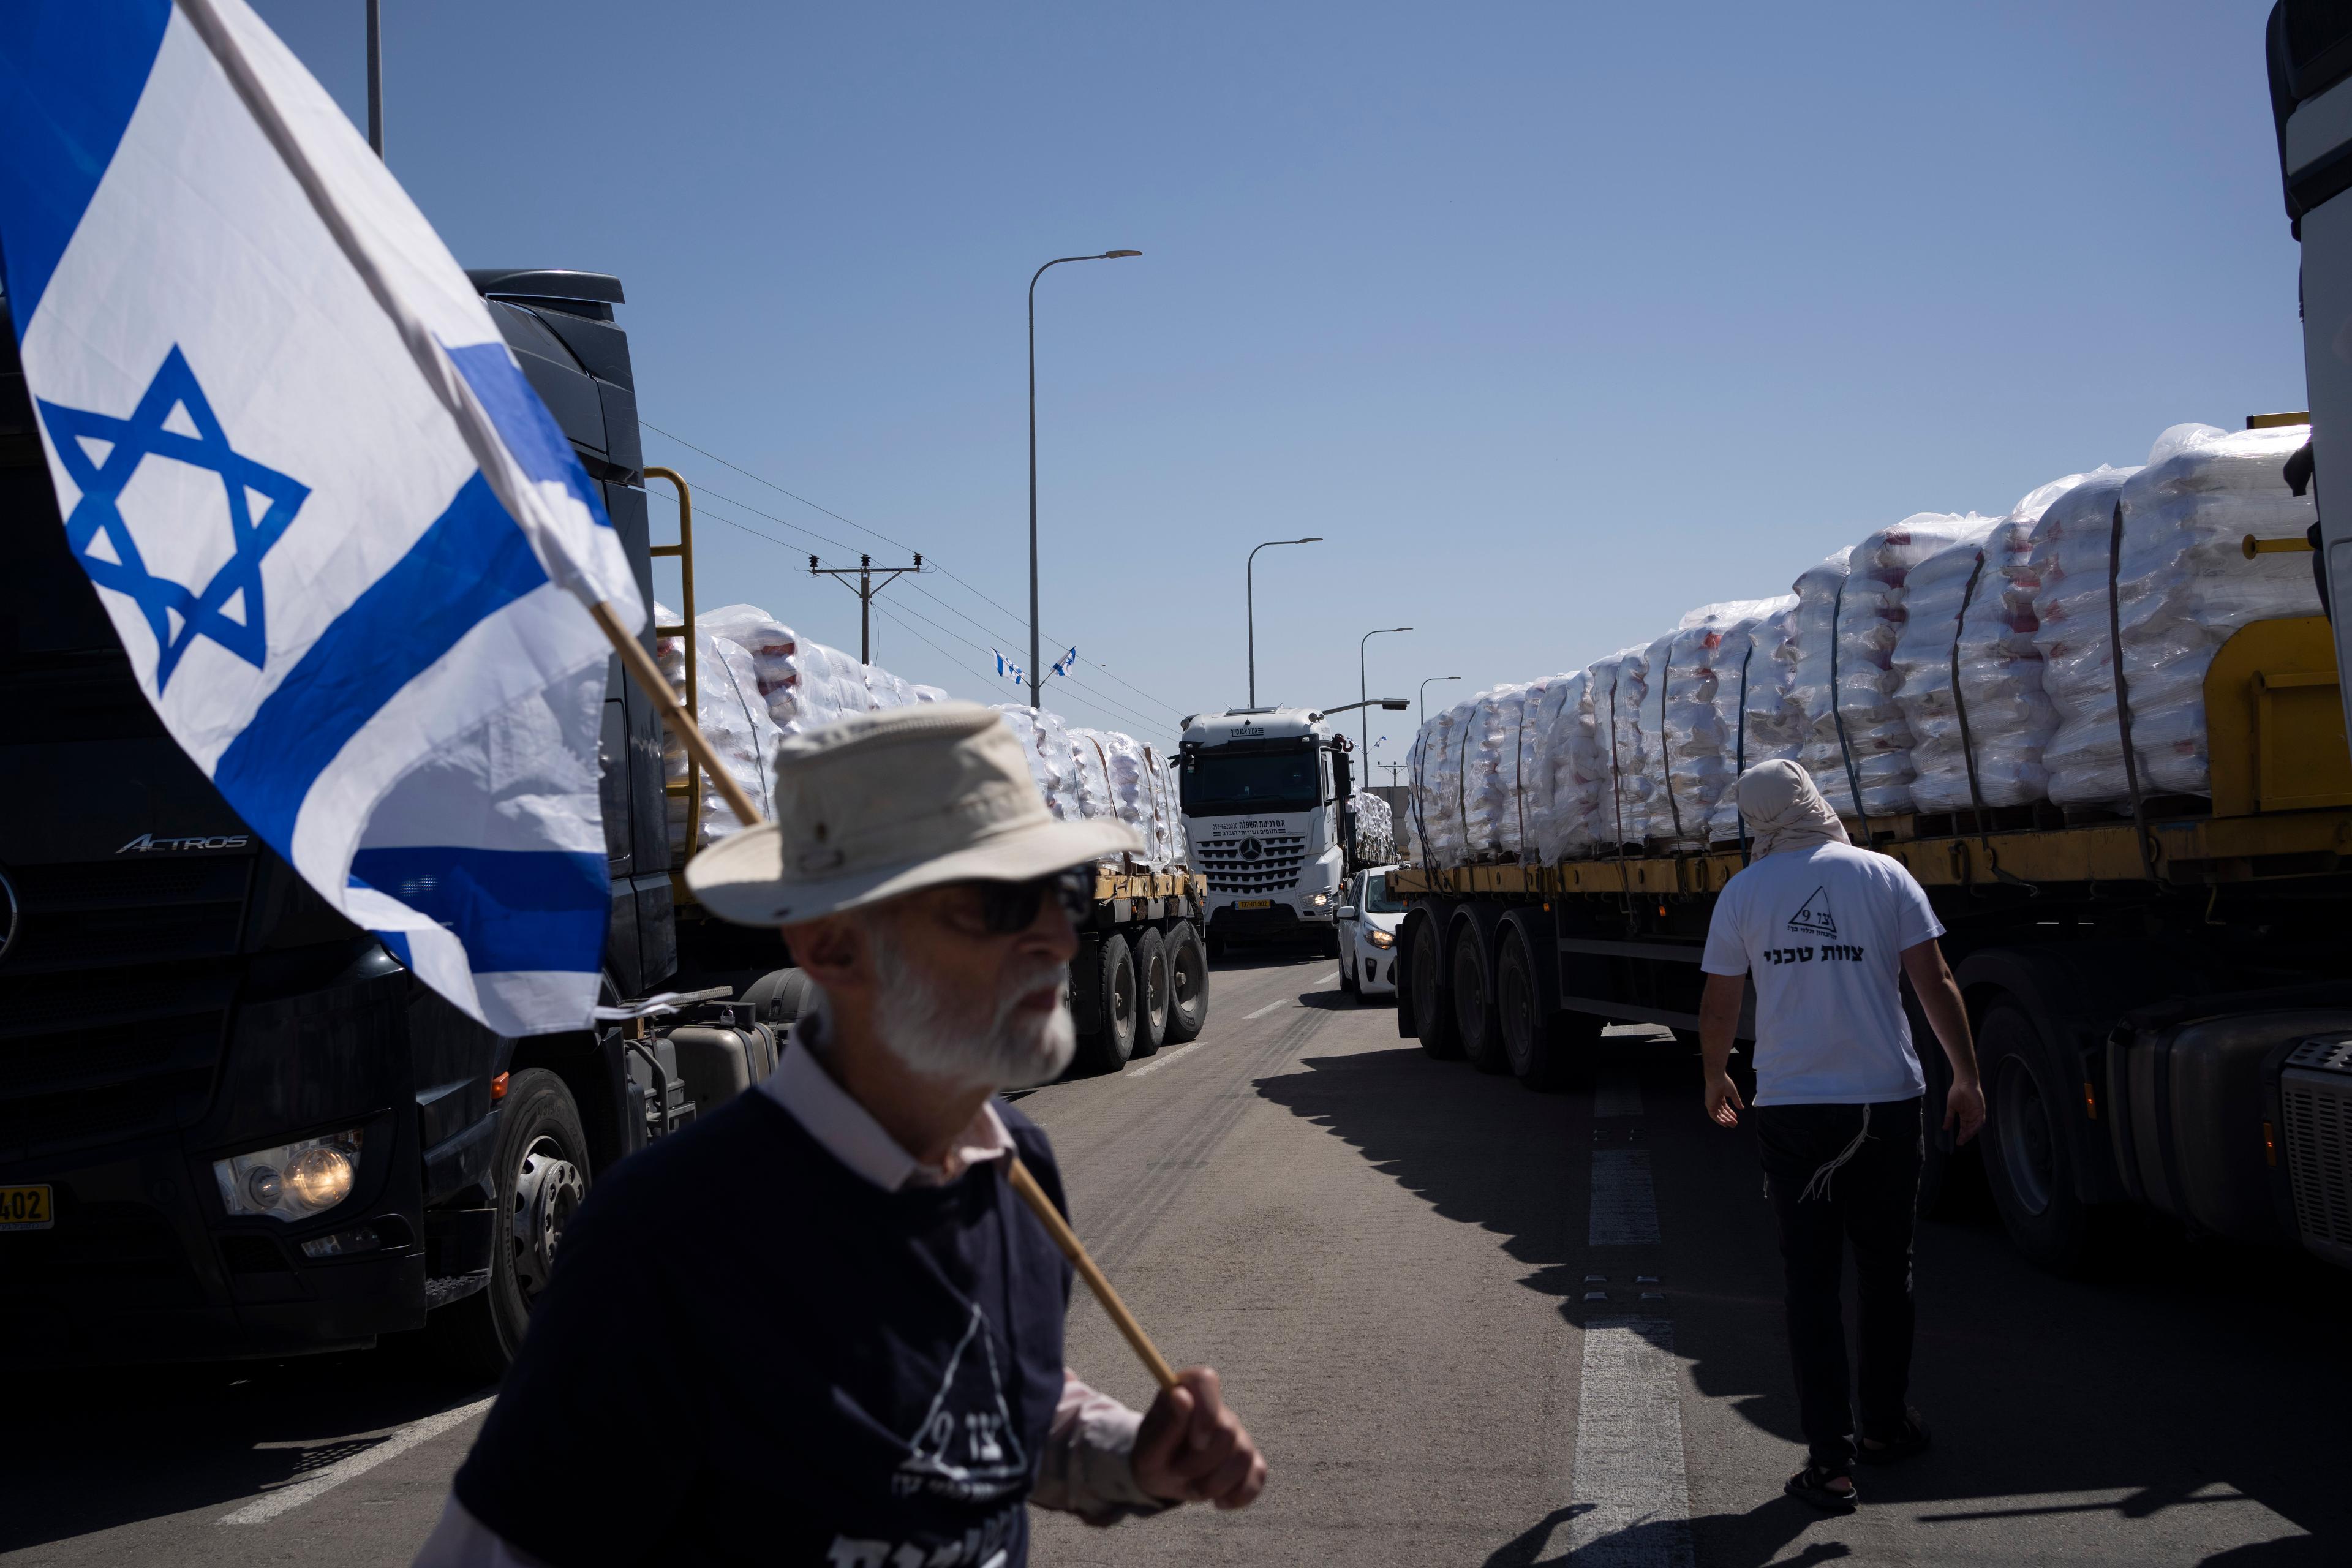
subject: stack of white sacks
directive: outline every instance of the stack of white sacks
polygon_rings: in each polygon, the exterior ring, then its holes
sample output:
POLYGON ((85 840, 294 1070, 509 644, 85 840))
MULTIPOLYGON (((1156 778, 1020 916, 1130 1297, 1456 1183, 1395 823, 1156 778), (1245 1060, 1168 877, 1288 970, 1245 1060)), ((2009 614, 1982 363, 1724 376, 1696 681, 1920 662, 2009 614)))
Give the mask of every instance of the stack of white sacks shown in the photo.
POLYGON ((1709 605, 1686 615, 1675 631, 1566 675, 1481 691, 1426 722, 1409 752, 1420 853, 1429 864, 1558 860, 1583 856, 1705 847, 1739 833, 1731 785, 1742 767, 1779 757, 1800 761, 1843 816, 1970 811, 2037 802, 2127 809, 2108 596, 2111 542, 2119 506, 2123 544, 2114 569, 2132 737, 2142 794, 2210 794, 2201 682, 2220 645, 2251 620, 2320 614, 2307 558, 2288 552, 2243 557, 2242 538, 2300 538, 2314 519, 2313 500, 2289 491, 2282 468, 2309 434, 2302 426, 2232 434, 2194 424, 2165 431, 2143 468, 2067 475, 2028 494, 2003 518, 1923 511, 1874 532, 1798 575, 1790 596, 1709 605))
POLYGON ((1359 791, 1351 797, 1355 820, 1358 855, 1364 863, 1377 865, 1393 860, 1395 853, 1392 810, 1385 798, 1366 791, 1359 791))
POLYGON ((1165 756, 1122 732, 1068 728, 1058 713, 1021 704, 1000 704, 996 708, 1022 742, 1033 776, 1054 816, 1064 820, 1115 818, 1133 827, 1146 847, 1139 858, 1150 869, 1160 870, 1182 860, 1180 803, 1174 772, 1165 756))

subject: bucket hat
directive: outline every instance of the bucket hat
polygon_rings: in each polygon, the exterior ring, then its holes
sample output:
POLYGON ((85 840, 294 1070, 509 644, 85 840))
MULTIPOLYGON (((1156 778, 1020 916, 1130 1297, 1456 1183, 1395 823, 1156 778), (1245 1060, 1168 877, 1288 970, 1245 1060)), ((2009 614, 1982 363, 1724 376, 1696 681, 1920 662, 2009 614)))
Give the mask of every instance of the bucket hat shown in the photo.
POLYGON ((1104 856, 1144 847, 1133 829, 1113 819, 1063 821, 1051 813, 1033 779, 1022 743, 998 712, 973 702, 924 703, 865 714, 783 740, 776 755, 776 821, 740 831, 698 854, 685 870, 687 884, 711 913, 735 923, 778 926, 862 907, 931 886, 966 879, 1028 880, 1104 856))

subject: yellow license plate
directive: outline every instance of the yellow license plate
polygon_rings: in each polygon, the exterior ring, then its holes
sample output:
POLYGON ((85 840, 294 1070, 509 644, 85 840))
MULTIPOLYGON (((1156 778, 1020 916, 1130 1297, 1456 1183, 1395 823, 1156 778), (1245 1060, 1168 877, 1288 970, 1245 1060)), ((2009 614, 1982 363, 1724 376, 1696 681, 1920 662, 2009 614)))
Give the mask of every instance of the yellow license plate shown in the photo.
POLYGON ((54 1226, 54 1210, 51 1189, 47 1184, 0 1186, 0 1231, 48 1229, 54 1226))
POLYGON ((1246 899, 1237 900, 1234 907, 1243 910, 1263 910, 1271 908, 1273 900, 1265 899, 1246 899))

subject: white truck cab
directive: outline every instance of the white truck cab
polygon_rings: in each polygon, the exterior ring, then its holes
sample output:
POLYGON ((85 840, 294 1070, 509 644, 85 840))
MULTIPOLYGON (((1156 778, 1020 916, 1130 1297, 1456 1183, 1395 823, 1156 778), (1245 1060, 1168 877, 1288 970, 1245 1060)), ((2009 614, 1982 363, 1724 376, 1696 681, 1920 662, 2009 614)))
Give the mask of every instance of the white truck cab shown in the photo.
POLYGON ((1207 877, 1207 942, 1213 957, 1233 942, 1311 942, 1327 952, 1336 951, 1335 918, 1347 869, 1343 803, 1350 796, 1349 742, 1320 710, 1276 708, 1232 710, 1187 718, 1181 744, 1180 777, 1184 823, 1193 868, 1207 877))

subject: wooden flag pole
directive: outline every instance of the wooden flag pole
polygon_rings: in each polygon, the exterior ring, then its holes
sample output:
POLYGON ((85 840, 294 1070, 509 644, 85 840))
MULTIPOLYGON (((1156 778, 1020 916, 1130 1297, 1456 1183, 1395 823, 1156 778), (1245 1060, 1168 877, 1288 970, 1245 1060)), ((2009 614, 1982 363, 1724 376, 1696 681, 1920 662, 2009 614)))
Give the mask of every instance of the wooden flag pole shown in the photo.
POLYGON ((1087 1283, 1117 1328, 1164 1391, 1178 1385, 1174 1371, 1139 1322, 1016 1153, 1008 1157, 1006 1174, 1011 1184, 1037 1215, 1054 1240, 1087 1283))
MULTIPOLYGON (((716 753, 675 695, 654 659, 608 602, 590 605, 590 612, 627 669, 746 826, 761 824, 764 819, 739 782, 721 766, 716 753)), ((1008 1158, 1007 1179, 1089 1287, 1120 1332, 1163 1390, 1176 1386, 1176 1374, 1016 1153, 1008 1158)))

